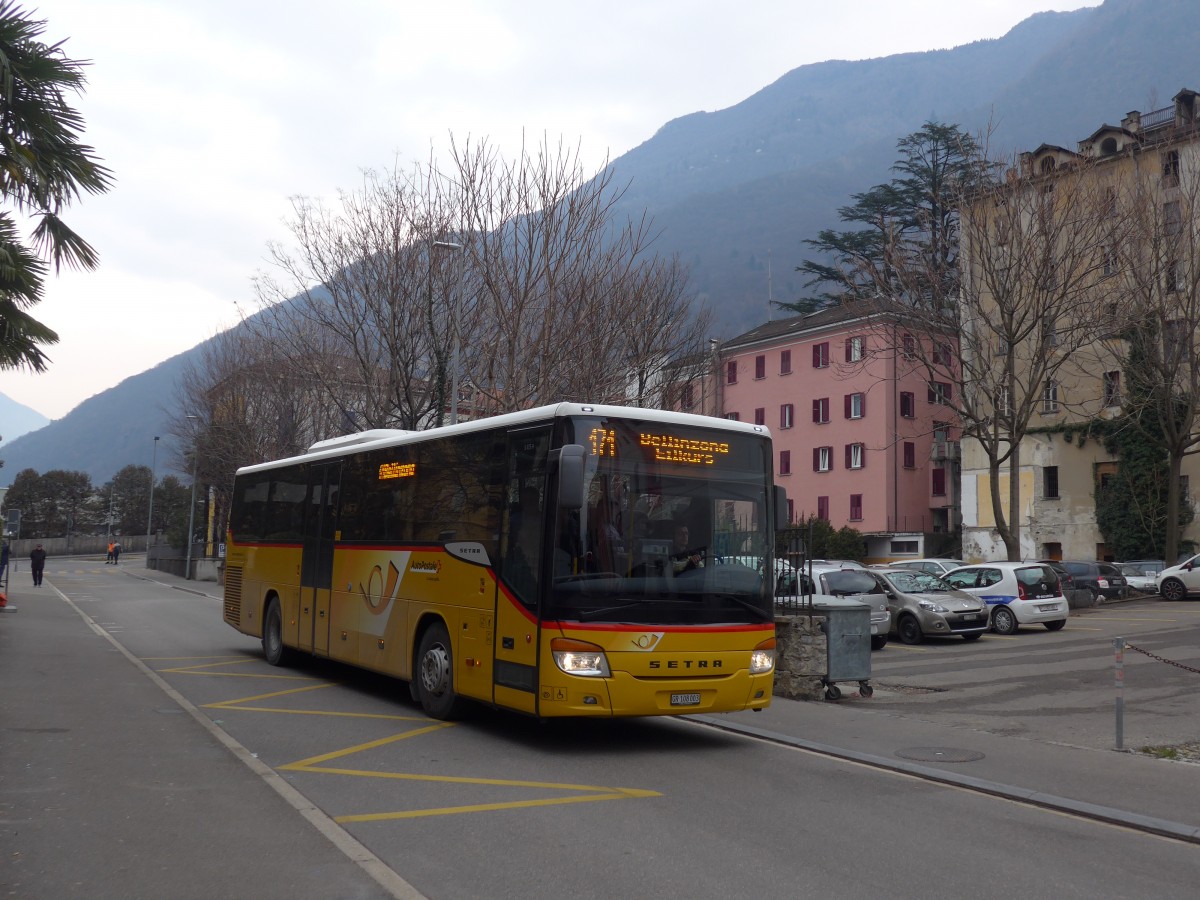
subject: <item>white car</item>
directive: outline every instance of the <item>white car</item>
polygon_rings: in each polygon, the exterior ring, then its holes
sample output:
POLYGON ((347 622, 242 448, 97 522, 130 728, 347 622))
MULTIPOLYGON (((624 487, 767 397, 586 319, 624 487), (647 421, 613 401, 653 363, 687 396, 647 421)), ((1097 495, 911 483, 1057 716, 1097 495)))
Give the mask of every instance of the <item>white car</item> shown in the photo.
MULTIPOLYGON (((811 568, 811 574, 818 593, 857 600, 867 604, 870 608, 871 646, 873 650, 881 650, 886 646, 890 632, 891 616, 886 593, 870 572, 859 564, 834 565, 830 564, 818 565, 814 563, 811 568)), ((810 570, 805 568, 801 570, 807 575, 810 570)))
POLYGON ((1177 565, 1163 569, 1156 577, 1156 589, 1163 599, 1172 601, 1187 599, 1189 595, 1200 594, 1200 553, 1177 565))
POLYGON ((1141 565, 1130 563, 1113 563, 1125 578, 1128 588, 1141 593, 1156 593, 1158 589, 1156 584, 1157 572, 1147 572, 1141 565))
POLYGON ((1051 566, 1040 563, 1002 561, 963 566, 942 576, 951 585, 983 599, 991 610, 991 627, 996 633, 1007 635, 1015 633, 1020 625, 1043 624, 1048 630, 1057 631, 1065 626, 1069 613, 1068 603, 1063 593, 1058 573, 1051 566))

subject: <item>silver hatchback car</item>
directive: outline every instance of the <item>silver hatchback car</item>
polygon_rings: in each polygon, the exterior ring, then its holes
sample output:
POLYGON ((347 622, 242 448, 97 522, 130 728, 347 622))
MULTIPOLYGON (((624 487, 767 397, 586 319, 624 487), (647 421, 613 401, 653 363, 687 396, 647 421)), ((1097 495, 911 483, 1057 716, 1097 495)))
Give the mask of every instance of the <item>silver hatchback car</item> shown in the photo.
POLYGON ((919 644, 928 636, 961 636, 968 641, 976 640, 989 629, 989 613, 986 603, 980 598, 952 586, 935 574, 907 569, 888 569, 871 573, 887 593, 891 615, 891 631, 904 644, 919 644))

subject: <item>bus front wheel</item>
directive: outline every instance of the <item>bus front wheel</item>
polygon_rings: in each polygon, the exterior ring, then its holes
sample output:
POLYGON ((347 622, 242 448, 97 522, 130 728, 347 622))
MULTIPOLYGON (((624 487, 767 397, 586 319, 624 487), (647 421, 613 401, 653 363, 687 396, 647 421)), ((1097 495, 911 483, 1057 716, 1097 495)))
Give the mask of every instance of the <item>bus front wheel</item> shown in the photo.
POLYGON ((460 710, 461 702, 454 690, 452 649, 448 633, 444 625, 439 622, 429 627, 423 635, 418 649, 416 683, 419 690, 419 699, 426 713, 433 718, 445 720, 455 717, 460 710))
POLYGON ((286 664, 288 657, 288 651, 284 644, 282 636, 282 616, 278 598, 273 597, 268 604, 264 618, 262 640, 262 648, 267 662, 273 666, 280 666, 286 664))

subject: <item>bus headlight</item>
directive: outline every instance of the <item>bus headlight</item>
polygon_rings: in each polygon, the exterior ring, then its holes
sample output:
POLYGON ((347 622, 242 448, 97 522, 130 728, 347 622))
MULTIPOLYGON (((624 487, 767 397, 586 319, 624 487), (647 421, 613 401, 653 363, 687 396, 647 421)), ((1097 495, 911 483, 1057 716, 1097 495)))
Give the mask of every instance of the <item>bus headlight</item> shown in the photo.
POLYGON ((775 664, 775 656, 776 640, 772 638, 759 644, 752 652, 750 662, 750 674, 760 674, 772 671, 775 664))
POLYGON ((586 642, 563 638, 554 638, 551 642, 551 651, 556 665, 565 673, 578 676, 599 677, 610 677, 611 673, 609 668, 604 650, 599 646, 586 642))

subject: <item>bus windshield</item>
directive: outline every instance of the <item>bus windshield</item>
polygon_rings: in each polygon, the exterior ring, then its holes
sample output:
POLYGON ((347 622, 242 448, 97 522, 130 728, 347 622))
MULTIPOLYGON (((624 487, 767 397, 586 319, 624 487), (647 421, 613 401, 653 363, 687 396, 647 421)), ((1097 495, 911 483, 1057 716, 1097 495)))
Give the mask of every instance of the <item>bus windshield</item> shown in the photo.
POLYGON ((551 535, 552 585, 545 598, 543 617, 567 621, 678 624, 758 623, 772 620, 772 581, 762 573, 774 571, 768 539, 769 443, 765 437, 656 422, 579 418, 569 421, 566 441, 585 447, 587 491, 584 509, 559 509, 551 535))

